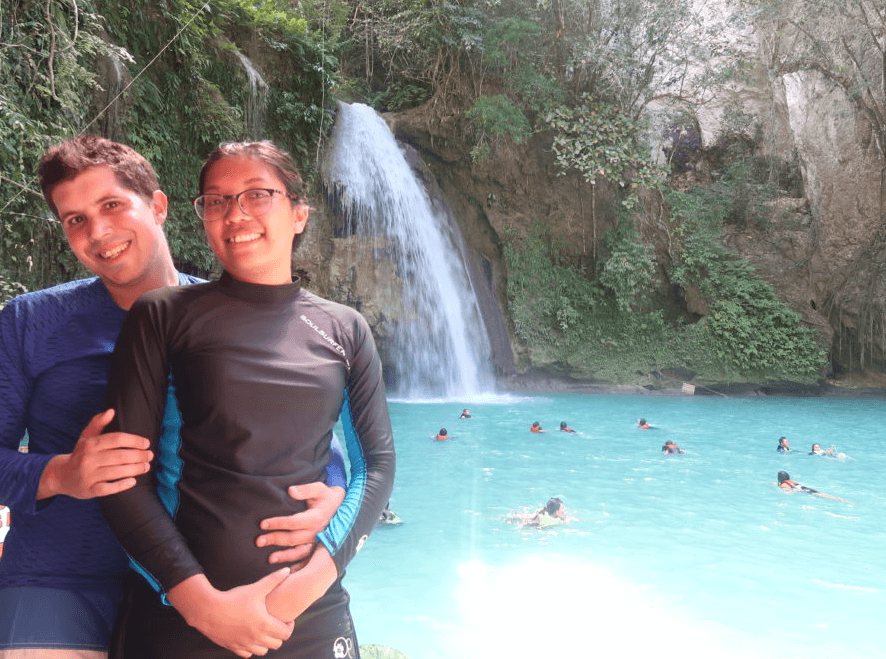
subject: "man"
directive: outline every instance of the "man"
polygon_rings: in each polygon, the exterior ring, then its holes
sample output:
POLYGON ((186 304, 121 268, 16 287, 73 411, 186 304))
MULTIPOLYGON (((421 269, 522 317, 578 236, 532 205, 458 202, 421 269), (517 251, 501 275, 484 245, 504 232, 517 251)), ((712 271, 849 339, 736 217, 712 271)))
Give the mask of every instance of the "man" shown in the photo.
MULTIPOLYGON (((15 512, 15 524, 6 539, 5 555, 0 563, 0 659, 23 659, 27 657, 98 659, 106 656, 109 632, 122 594, 122 578, 128 569, 126 557, 101 515, 95 498, 123 491, 151 467, 147 439, 120 433, 101 434, 113 415, 102 411, 109 358, 127 310, 141 294, 159 287, 194 283, 199 280, 176 272, 162 228, 167 212, 167 201, 148 162, 131 148, 90 135, 65 141, 49 150, 40 165, 41 185, 49 207, 59 219, 73 253, 97 278, 71 282, 14 299, 0 312, 0 499, 15 512), (20 454, 17 447, 26 430, 29 436, 29 454, 20 454)), ((287 546, 269 557, 271 563, 289 563, 305 558, 311 548, 303 544, 328 523, 344 492, 318 483, 290 490, 291 497, 307 499, 312 508, 300 516, 264 520, 257 546, 287 546)), ((283 625, 264 610, 264 595, 275 587, 277 575, 254 584, 251 593, 259 605, 250 609, 256 628, 283 625)))

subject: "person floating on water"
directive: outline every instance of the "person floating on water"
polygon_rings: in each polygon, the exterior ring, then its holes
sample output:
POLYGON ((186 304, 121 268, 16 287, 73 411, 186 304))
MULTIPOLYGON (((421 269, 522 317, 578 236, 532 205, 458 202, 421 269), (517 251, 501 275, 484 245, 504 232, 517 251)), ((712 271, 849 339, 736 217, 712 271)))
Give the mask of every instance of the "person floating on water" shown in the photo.
POLYGON ((576 434, 577 431, 569 427, 565 421, 561 421, 559 430, 563 432, 571 433, 572 434, 576 434))
POLYGON ((462 419, 467 419, 471 418, 471 415, 469 409, 465 408, 461 414, 459 418, 462 419))
POLYGON ((545 505, 534 513, 530 512, 512 513, 507 520, 516 522, 521 526, 528 526, 542 529, 567 523, 566 512, 565 506, 559 497, 551 497, 545 505))
POLYGON ((388 502, 380 515, 380 517, 377 525, 397 525, 402 523, 402 521, 397 514, 397 513, 390 509, 390 502, 388 502))
POLYGON ((848 457, 845 453, 839 452, 833 446, 826 449, 823 449, 819 443, 813 443, 809 455, 818 455, 836 458, 844 458, 848 457))
POLYGON ((547 528, 551 526, 566 524, 566 508, 562 501, 559 497, 551 497, 543 508, 539 509, 529 520, 525 525, 541 528, 547 528))
POLYGON ((536 421, 531 424, 530 431, 533 433, 541 433, 545 432, 540 425, 540 422, 536 421))
POLYGON ((678 445, 671 440, 666 440, 662 448, 662 453, 670 455, 675 454, 681 454, 686 453, 678 445))
POLYGON ((815 490, 790 479, 790 475, 785 471, 779 471, 777 476, 778 482, 778 487, 787 491, 796 492, 804 492, 818 496, 839 501, 846 503, 846 501, 838 497, 815 490))
POLYGON ((790 448, 789 441, 785 436, 781 436, 778 441, 777 452, 781 453, 785 453, 790 452, 790 448))
POLYGON ((443 441, 453 438, 447 434, 447 428, 441 428, 438 433, 434 438, 435 440, 439 441, 443 441))
POLYGON ((651 429, 653 428, 645 419, 641 418, 637 420, 637 428, 640 429, 651 429))

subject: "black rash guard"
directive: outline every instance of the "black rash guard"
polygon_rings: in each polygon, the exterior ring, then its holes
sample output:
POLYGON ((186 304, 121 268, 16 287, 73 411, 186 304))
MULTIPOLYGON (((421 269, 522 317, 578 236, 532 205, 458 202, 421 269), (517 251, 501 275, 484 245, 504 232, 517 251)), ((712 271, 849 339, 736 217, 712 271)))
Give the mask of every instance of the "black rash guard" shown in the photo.
POLYGON ((281 567, 267 563, 273 547, 255 548, 260 519, 303 511, 304 504, 288 497, 287 486, 321 480, 329 457, 332 428, 341 415, 352 474, 345 500, 319 539, 330 552, 340 575, 377 522, 391 494, 394 472, 394 449, 380 362, 368 325, 357 311, 307 292, 298 285, 267 286, 243 283, 224 273, 220 281, 153 291, 140 298, 128 313, 114 352, 107 395, 116 413, 110 431, 118 430, 150 438, 156 466, 131 489, 101 500, 102 510, 120 541, 144 575, 162 592, 201 572, 216 588, 224 590, 254 581, 281 567), (167 390, 171 385, 181 413, 180 443, 161 424, 167 390))

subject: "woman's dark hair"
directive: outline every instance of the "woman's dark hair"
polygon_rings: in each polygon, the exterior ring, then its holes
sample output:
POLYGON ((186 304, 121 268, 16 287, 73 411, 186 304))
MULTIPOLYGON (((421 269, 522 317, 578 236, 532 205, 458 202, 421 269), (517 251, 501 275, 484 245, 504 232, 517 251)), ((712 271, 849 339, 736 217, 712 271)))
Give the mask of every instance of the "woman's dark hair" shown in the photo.
POLYGON ((304 186, 300 175, 290 154, 284 151, 269 141, 260 141, 256 142, 232 142, 222 143, 211 153, 207 157, 200 172, 198 183, 199 194, 203 194, 207 172, 215 162, 224 158, 233 157, 245 157, 262 162, 272 169, 276 175, 284 184, 288 193, 299 200, 304 202, 304 186))
POLYGON ((783 483, 784 481, 789 480, 790 480, 790 475, 785 471, 779 471, 777 476, 779 485, 783 483))
POLYGON ((438 435, 444 436, 447 435, 447 431, 446 428, 441 428, 438 433, 438 435))
POLYGON ((545 506, 545 510, 548 514, 552 516, 558 512, 563 505, 561 499, 557 497, 553 497, 549 499, 545 506))

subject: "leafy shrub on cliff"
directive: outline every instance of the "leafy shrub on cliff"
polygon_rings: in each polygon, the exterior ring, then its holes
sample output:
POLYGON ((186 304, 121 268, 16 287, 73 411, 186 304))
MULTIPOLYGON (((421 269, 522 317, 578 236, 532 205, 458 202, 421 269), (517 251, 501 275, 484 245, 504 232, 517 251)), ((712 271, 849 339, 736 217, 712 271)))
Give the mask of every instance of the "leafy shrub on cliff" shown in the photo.
POLYGON ((554 132, 552 149, 562 174, 576 169, 593 186, 598 177, 628 191, 622 197, 622 203, 630 209, 636 202, 636 192, 639 187, 657 188, 662 180, 662 170, 652 163, 648 148, 641 139, 643 128, 642 122, 628 115, 619 107, 586 95, 579 106, 574 107, 563 105, 551 110, 545 118, 546 125, 554 132))
POLYGON ((791 310, 779 299, 771 286, 756 275, 753 267, 730 252, 717 240, 721 224, 728 211, 728 205, 713 203, 708 194, 695 192, 681 193, 672 191, 667 196, 671 209, 672 235, 677 238, 676 258, 671 269, 672 282, 683 287, 696 286, 705 298, 710 312, 698 322, 698 330, 706 334, 724 369, 739 376, 778 378, 815 378, 824 365, 825 354, 816 344, 813 331, 800 326, 800 315, 791 310))
POLYGON ((615 228, 604 233, 603 241, 609 252, 608 258, 602 263, 598 277, 599 283, 613 293, 616 306, 623 313, 635 312, 645 308, 650 293, 654 285, 654 275, 655 261, 652 248, 640 241, 635 228, 630 222, 622 220, 615 228))
POLYGON ((523 112, 506 97, 502 95, 489 96, 481 96, 465 114, 469 121, 475 140, 475 145, 471 150, 472 159, 476 162, 484 161, 496 146, 507 143, 523 144, 531 133, 531 128, 523 112))
POLYGON ((675 330, 665 323, 661 311, 642 312, 633 308, 645 293, 634 286, 645 280, 650 257, 642 246, 624 247, 634 240, 631 230, 623 229, 612 238, 614 244, 621 242, 622 248, 613 252, 618 263, 626 253, 639 260, 627 268, 612 266, 610 273, 614 279, 617 270, 628 274, 633 283, 613 290, 587 278, 586 273, 559 263, 556 255, 562 251, 557 238, 546 225, 536 222, 524 236, 512 229, 505 232, 505 255, 508 272, 508 300, 516 336, 528 353, 528 361, 521 366, 554 366, 573 375, 616 383, 635 381, 638 373, 646 373, 679 360, 679 341, 675 330))

